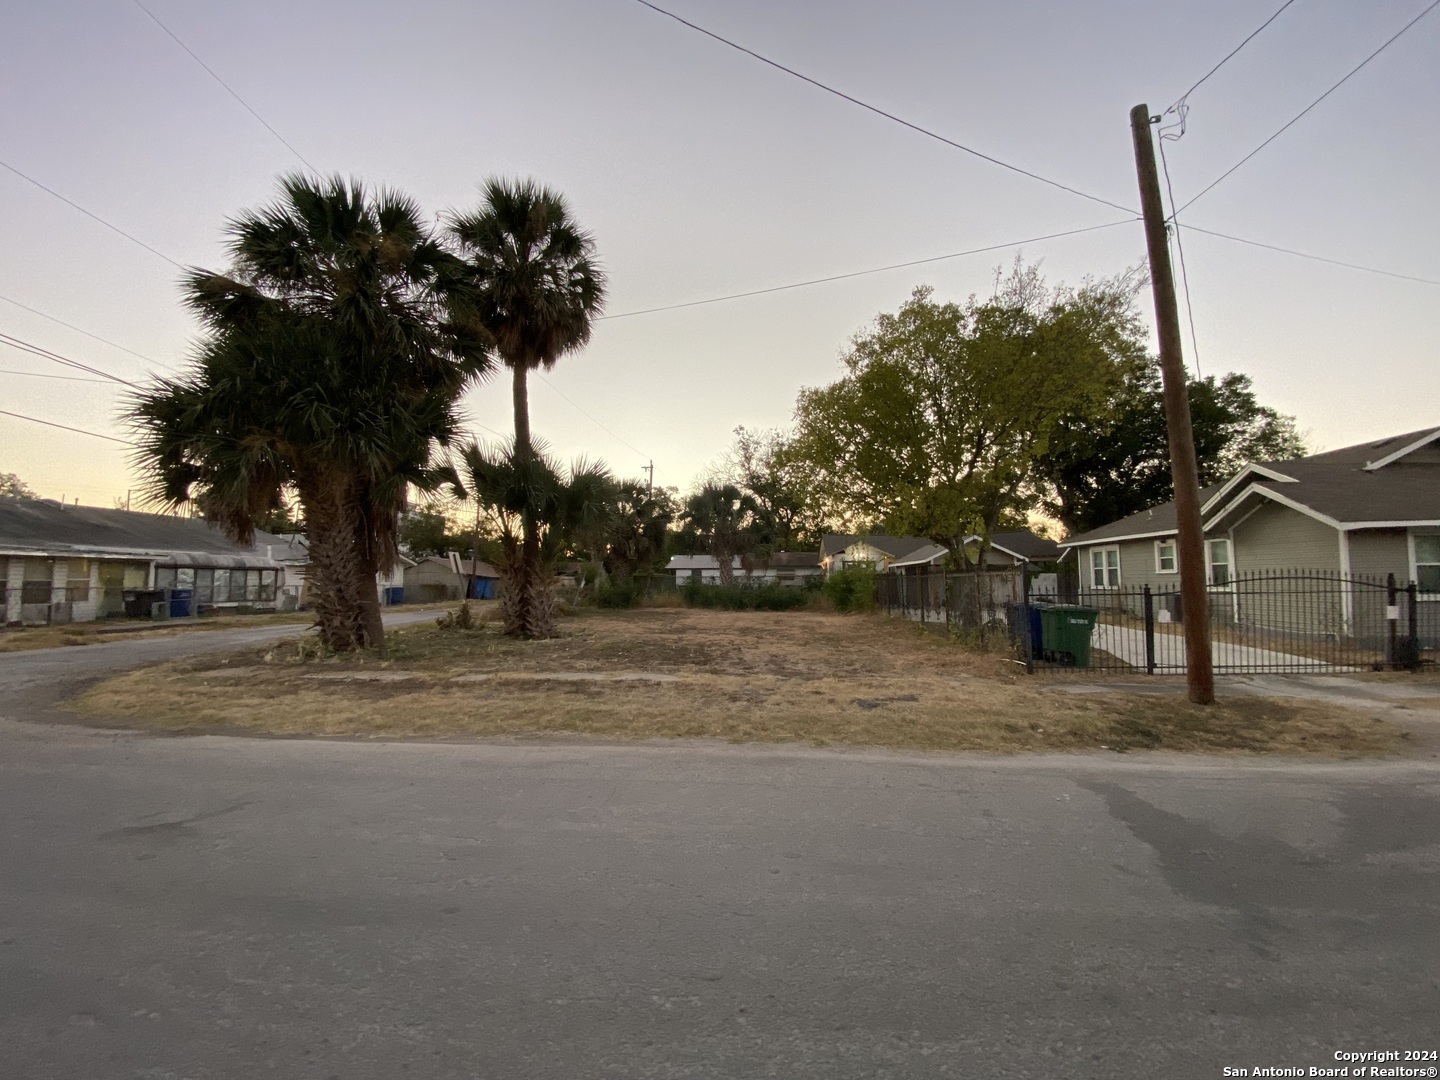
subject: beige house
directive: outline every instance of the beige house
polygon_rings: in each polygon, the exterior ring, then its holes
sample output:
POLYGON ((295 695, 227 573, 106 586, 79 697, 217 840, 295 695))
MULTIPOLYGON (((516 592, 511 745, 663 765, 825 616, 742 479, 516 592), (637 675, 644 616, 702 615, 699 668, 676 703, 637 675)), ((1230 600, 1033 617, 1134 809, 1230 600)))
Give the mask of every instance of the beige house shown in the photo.
MULTIPOLYGON (((867 564, 881 571, 919 573, 944 571, 949 549, 925 538, 879 535, 826 534, 822 539, 820 561, 826 572, 842 569, 848 565, 867 564)), ((1060 549, 1054 542, 1026 530, 994 533, 986 560, 989 567, 1000 568, 1056 561, 1061 555, 1060 549)), ((966 555, 974 563, 982 538, 973 535, 966 538, 966 555)))

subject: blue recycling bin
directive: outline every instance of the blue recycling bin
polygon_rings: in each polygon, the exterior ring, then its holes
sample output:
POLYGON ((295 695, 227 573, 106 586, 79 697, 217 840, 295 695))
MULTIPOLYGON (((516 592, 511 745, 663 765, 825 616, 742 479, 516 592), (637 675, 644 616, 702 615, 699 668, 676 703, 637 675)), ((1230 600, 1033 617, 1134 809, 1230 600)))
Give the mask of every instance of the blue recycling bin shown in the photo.
POLYGON ((170 591, 170 617, 175 618, 189 617, 192 613, 193 589, 175 589, 170 591))

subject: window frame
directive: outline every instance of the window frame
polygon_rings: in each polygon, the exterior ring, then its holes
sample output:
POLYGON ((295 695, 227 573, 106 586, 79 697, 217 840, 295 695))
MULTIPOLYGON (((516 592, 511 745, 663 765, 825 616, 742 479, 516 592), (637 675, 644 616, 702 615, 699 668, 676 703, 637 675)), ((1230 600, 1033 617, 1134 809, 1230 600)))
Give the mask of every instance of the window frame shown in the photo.
POLYGON ((1159 539, 1154 542, 1155 570, 1156 574, 1178 574, 1178 538, 1173 537, 1168 539, 1159 539), (1163 566, 1161 550, 1165 545, 1171 549, 1170 556, 1171 565, 1168 569, 1163 566))
POLYGON ((1096 591, 1107 591, 1120 589, 1122 582, 1120 554, 1119 544, 1096 545, 1088 548, 1089 589, 1096 591), (1104 559, 1098 568, 1095 560, 1097 556, 1103 556, 1114 553, 1114 564, 1112 568, 1104 559), (1101 571, 1105 583, 1096 583, 1096 569, 1101 571), (1109 581, 1112 569, 1114 576, 1113 582, 1109 581))
POLYGON ((1412 529, 1407 531, 1408 552, 1410 565, 1410 580, 1416 584, 1418 598, 1429 600, 1440 600, 1440 588, 1429 590, 1422 588, 1420 580, 1420 567, 1440 567, 1440 562, 1421 561, 1418 541, 1422 538, 1435 540, 1440 545, 1440 531, 1433 531, 1426 529, 1418 530, 1412 529))
POLYGON ((1232 589, 1235 580, 1234 563, 1234 545, 1229 537, 1206 538, 1204 547, 1205 555, 1206 583, 1208 588, 1215 589, 1232 589), (1212 551, 1215 544, 1225 544, 1226 558, 1223 564, 1226 568, 1226 581, 1217 583, 1214 579, 1214 568, 1217 564, 1212 555, 1212 551))

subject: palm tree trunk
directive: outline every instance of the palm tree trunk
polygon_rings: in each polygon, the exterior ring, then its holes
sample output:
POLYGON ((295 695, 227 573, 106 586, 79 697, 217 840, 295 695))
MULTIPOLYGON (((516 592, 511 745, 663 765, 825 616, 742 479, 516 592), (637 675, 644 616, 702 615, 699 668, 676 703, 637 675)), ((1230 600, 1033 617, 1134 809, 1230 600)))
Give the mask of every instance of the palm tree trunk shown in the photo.
MULTIPOLYGON (((542 563, 540 548, 539 524, 531 510, 521 514, 521 546, 515 571, 504 585, 511 595, 502 609, 505 633, 526 639, 555 637, 554 604, 542 563)), ((528 367, 522 361, 512 366, 515 443, 514 452, 518 462, 528 459, 532 453, 528 406, 528 367)))
POLYGON ((371 523, 363 512, 356 515, 355 549, 357 554, 354 587, 359 616, 360 644, 364 647, 378 648, 383 659, 386 654, 382 612, 378 590, 377 573, 379 569, 371 523))
POLYGON ((358 551, 355 542, 358 514, 345 477, 329 472, 299 477, 297 484, 304 513, 309 565, 308 574, 321 642, 333 651, 352 651, 362 645, 364 635, 361 612, 356 591, 358 551))

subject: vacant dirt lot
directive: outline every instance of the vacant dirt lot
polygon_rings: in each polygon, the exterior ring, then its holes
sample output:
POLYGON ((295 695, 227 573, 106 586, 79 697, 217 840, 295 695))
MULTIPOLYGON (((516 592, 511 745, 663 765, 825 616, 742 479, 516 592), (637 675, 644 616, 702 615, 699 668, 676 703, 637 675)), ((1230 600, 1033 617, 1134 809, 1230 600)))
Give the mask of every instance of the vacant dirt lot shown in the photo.
POLYGON ((160 665, 109 679, 72 704, 90 722, 170 731, 380 737, 526 736, 548 733, 632 738, 679 737, 872 745, 941 750, 1158 749, 1360 755, 1392 752, 1405 746, 1403 734, 1376 716, 1317 703, 1238 697, 1204 711, 1181 700, 1151 696, 1050 694, 1004 656, 977 653, 912 625, 880 617, 815 613, 733 613, 682 609, 589 613, 567 619, 559 640, 528 643, 506 640, 488 622, 466 631, 427 626, 392 633, 389 661, 369 656, 317 659, 299 642, 160 665))

